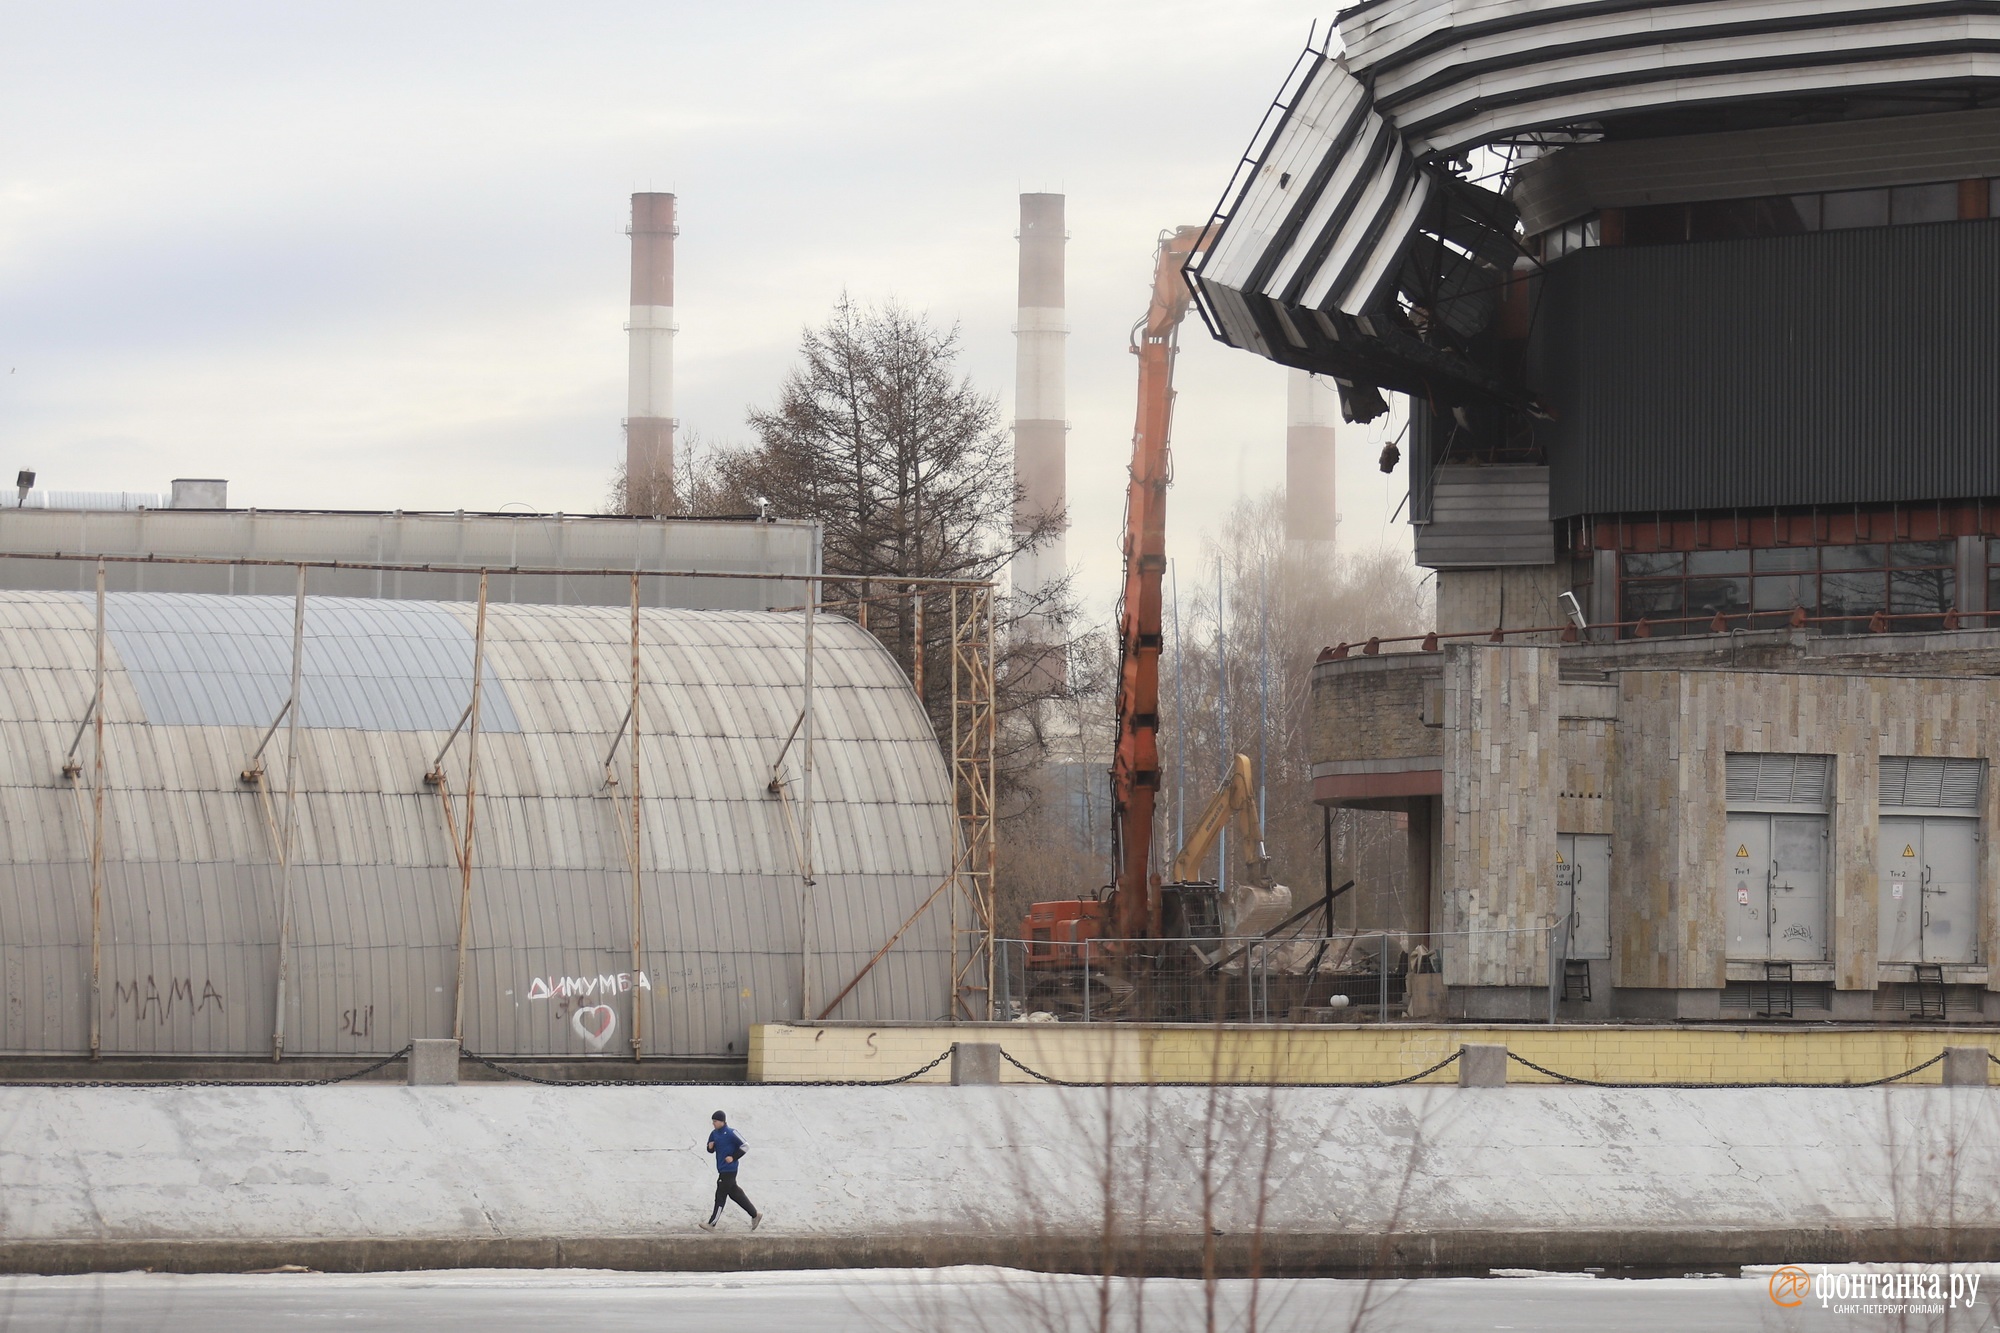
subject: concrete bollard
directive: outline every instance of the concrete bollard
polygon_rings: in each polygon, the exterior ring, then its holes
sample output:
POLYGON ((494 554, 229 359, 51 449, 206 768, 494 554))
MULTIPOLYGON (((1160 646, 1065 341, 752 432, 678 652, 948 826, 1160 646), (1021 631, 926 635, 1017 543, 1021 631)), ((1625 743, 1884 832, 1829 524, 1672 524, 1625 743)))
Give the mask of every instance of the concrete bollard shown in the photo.
POLYGON ((1495 1044, 1467 1044, 1461 1046, 1461 1056, 1458 1066, 1459 1086, 1467 1088, 1504 1087, 1507 1083, 1508 1054, 1506 1046, 1495 1044))
POLYGON ((1991 1063, 1987 1049, 1983 1047, 1945 1047, 1941 1080, 1945 1086, 1987 1086, 1990 1081, 1989 1071, 1991 1063))
POLYGON ((456 1085, 459 1081, 459 1045, 454 1039, 414 1039, 408 1060, 407 1081, 410 1086, 456 1085))
POLYGON ((950 1083, 955 1086, 997 1086, 1001 1081, 1001 1046, 993 1043, 973 1043, 959 1042, 954 1045, 950 1065, 950 1083))

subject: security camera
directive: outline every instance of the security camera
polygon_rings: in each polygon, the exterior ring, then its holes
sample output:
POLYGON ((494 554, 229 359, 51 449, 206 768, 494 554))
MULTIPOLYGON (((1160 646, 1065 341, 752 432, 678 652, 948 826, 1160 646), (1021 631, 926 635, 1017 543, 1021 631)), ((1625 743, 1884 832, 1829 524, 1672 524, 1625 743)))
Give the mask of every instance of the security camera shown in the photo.
POLYGON ((769 521, 768 512, 771 502, 768 498, 760 495, 754 501, 758 510, 759 521, 769 521))
POLYGON ((1571 624, 1580 632, 1589 628, 1575 592, 1565 591, 1559 594, 1559 600, 1571 624))

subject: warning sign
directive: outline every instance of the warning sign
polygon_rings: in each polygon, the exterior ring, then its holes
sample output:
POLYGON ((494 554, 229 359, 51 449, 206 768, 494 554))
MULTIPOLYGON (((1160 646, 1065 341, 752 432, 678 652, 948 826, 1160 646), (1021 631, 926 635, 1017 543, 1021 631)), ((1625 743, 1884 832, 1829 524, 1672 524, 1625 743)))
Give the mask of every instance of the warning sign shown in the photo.
POLYGON ((1747 848, 1747 844, 1740 844, 1736 856, 1739 858, 1747 858, 1749 854, 1747 848))
POLYGON ((1738 891, 1738 898, 1739 904, 1748 906, 1750 901, 1750 896, 1748 886, 1739 886, 1738 891))
POLYGON ((1914 848, 1911 844, 1906 844, 1904 851, 1902 855, 1907 858, 1911 858, 1915 856, 1914 848))
POLYGON ((1564 858, 1559 851, 1556 860, 1556 864, 1561 865, 1566 863, 1564 858))

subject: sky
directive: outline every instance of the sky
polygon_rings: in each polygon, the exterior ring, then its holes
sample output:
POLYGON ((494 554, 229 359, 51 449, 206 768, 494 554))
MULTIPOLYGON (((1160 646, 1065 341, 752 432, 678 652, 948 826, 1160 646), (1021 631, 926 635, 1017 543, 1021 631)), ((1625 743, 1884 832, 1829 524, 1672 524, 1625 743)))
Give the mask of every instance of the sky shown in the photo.
MULTIPOLYGON (((684 430, 716 443, 747 442, 746 408, 773 401, 806 326, 822 320, 843 290, 864 301, 897 300, 963 332, 965 370, 1011 420, 1018 193, 1063 191, 1068 208, 1070 561, 1088 605, 1103 609, 1113 596, 1136 383, 1128 329, 1145 308, 1156 236, 1205 219, 1322 10, 1287 0, 1067 0, 771 3, 25 4, 0 1, 0 399, 0 470, 34 469, 45 488, 164 491, 172 477, 227 477, 234 506, 597 511, 623 449, 628 194, 641 189, 678 194, 676 412, 684 430)), ((1179 361, 1169 545, 1189 559, 1237 499, 1283 482, 1285 371, 1218 343, 1191 317, 1179 361)), ((1376 471, 1385 425, 1342 428, 1338 507, 1345 550, 1408 549, 1403 476, 1376 471)))

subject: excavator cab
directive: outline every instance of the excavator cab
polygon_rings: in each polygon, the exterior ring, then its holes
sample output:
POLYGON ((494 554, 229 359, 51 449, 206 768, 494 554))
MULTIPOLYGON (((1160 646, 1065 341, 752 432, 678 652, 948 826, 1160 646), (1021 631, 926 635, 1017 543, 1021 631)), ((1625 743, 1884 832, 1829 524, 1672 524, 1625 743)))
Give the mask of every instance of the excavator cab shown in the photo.
POLYGON ((1033 903, 1024 920, 1022 937, 1025 942, 1025 964, 1028 968, 1044 970, 1078 966, 1083 960, 1083 943, 1103 938, 1107 905, 1094 899, 1073 899, 1033 903))
POLYGON ((1219 940, 1223 934, 1222 895, 1218 885, 1213 880, 1166 884, 1161 887, 1164 933, 1168 938, 1207 941, 1219 940))

